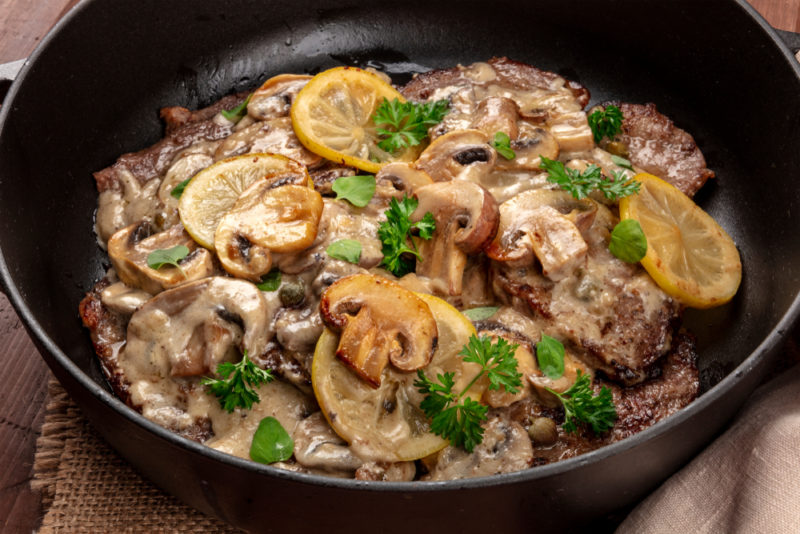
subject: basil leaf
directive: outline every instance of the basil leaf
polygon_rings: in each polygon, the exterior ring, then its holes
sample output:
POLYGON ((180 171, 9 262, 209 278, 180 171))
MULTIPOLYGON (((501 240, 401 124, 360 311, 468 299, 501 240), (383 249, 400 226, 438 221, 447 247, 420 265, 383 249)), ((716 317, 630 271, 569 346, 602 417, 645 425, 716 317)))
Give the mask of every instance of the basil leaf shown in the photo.
POLYGON ((494 137, 493 141, 491 142, 491 146, 495 148, 498 153, 506 159, 510 160, 515 158, 515 153, 510 145, 510 137, 503 132, 497 132, 494 137))
POLYGON ((253 460, 261 463, 268 464, 289 459, 293 455, 294 442, 287 432, 282 426, 278 420, 273 417, 266 417, 260 421, 259 425, 253 437, 250 450, 250 456, 253 460))
POLYGON ((172 265, 180 269, 179 261, 186 257, 190 251, 185 245, 178 245, 169 249, 158 249, 150 253, 147 258, 147 265, 153 269, 159 269, 165 265, 172 265))
POLYGON ((565 350, 563 345, 557 340, 545 334, 542 334, 542 339, 536 346, 536 354, 538 363, 541 370, 549 379, 557 379, 564 375, 564 360, 565 350))
POLYGON ((261 278, 261 283, 256 284, 259 290, 264 291, 274 291, 278 289, 281 283, 281 273, 278 269, 273 269, 268 273, 261 278))
POLYGON ((630 263, 635 263, 639 261, 646 255, 647 249, 647 240, 638 221, 631 219, 624 219, 617 224, 611 233, 611 237, 609 245, 609 251, 615 256, 623 261, 630 263))
POLYGON ((229 110, 222 110, 221 113, 228 120, 233 122, 237 122, 243 118, 247 111, 247 106, 253 94, 250 94, 242 103, 235 107, 229 110))
POLYGON ((631 163, 628 159, 615 155, 611 155, 611 159, 613 163, 620 167, 622 167, 633 171, 634 170, 631 163))
POLYGON ((374 175, 357 175, 351 176, 340 177, 333 182, 332 189, 337 195, 336 199, 346 200, 355 206, 360 207, 366 206, 375 193, 376 185, 376 181, 374 175))
POLYGON ((193 178, 191 177, 183 181, 178 184, 171 190, 170 195, 177 199, 181 197, 185 188, 191 180, 193 178))
POLYGON ((498 311, 499 307, 479 307, 475 308, 469 309, 462 311, 462 314, 472 321, 478 321, 485 320, 492 316, 498 311))
POLYGON ((359 262, 362 249, 361 243, 359 241, 348 239, 344 239, 333 242, 327 247, 326 252, 331 257, 356 264, 359 262))

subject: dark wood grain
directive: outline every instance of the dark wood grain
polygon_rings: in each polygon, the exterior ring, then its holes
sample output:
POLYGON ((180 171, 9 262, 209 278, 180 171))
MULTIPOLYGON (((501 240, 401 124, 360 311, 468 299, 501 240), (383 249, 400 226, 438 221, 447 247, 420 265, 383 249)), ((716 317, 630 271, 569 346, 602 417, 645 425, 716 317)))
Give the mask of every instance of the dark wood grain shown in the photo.
MULTIPOLYGON (((29 485, 35 448, 35 440, 42 424, 49 371, 34 347, 6 298, 0 294, 0 391, 0 529, 4 532, 31 532, 37 528, 41 519, 40 497, 31 490, 29 485)), ((44 35, 79 0, 0 0, 0 63, 20 59, 29 55, 44 35)), ((800 0, 752 0, 751 4, 775 27, 785 30, 800 32, 800 0)), ((796 328, 794 338, 799 338, 796 328)))

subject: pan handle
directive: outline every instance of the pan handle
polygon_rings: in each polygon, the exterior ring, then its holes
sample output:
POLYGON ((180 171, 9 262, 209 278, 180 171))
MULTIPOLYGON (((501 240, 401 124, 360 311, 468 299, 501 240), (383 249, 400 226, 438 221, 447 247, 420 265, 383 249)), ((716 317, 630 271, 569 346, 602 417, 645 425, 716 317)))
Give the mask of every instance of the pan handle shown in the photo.
POLYGON ((14 80, 26 61, 25 59, 19 60, 3 64, 0 64, 0 102, 1 104, 14 80))

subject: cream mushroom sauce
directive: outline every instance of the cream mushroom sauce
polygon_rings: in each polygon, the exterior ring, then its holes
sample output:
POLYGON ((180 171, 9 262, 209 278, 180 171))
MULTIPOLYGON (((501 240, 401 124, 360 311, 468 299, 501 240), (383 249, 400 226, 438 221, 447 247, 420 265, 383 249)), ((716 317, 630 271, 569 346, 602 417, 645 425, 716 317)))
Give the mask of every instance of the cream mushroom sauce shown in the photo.
POLYGON ((588 90, 555 74, 497 57, 491 61, 419 75, 400 91, 415 101, 449 100, 450 112, 429 133, 431 142, 414 163, 394 163, 378 174, 378 192, 363 209, 333 197, 330 186, 336 178, 360 173, 311 153, 296 138, 288 115, 293 98, 310 77, 289 75, 275 77, 251 96, 245 116, 234 122, 219 112, 243 101, 243 94, 196 113, 176 107, 161 112, 168 124, 167 138, 151 149, 125 157, 96 176, 100 192, 95 229, 100 245, 108 250, 113 266, 81 305, 81 314, 90 331, 105 371, 117 394, 151 421, 218 450, 247 459, 253 434, 261 419, 273 415, 294 439, 293 458, 273 465, 288 470, 370 480, 447 480, 515 471, 577 455, 631 435, 688 404, 698 393, 698 377, 691 338, 678 330, 682 307, 660 290, 641 267, 620 261, 608 252, 609 233, 619 218, 615 205, 599 196, 577 201, 548 182, 539 166, 541 154, 581 170, 590 164, 631 177, 634 171, 622 167, 594 142, 587 120, 588 90), (408 290, 436 295, 461 310, 487 305, 499 311, 475 324, 477 332, 514 341, 524 384, 517 396, 494 391, 482 399, 490 406, 484 440, 471 454, 450 445, 415 462, 361 455, 327 423, 310 386, 314 349, 324 329, 319 303, 326 289, 345 276, 367 272, 395 281, 408 290), (260 291, 253 282, 229 276, 213 253, 195 244, 181 225, 172 189, 206 167, 229 156, 262 152, 282 154, 306 166, 323 203, 314 241, 299 251, 272 253, 272 266, 283 273, 279 290, 260 291), (446 233, 425 248, 442 265, 428 266, 399 280, 380 267, 382 252, 377 232, 390 199, 417 191, 446 233), (620 419, 607 435, 567 434, 560 428, 565 413, 549 390, 564 392, 573 383, 578 369, 611 388, 620 419), (227 413, 199 381, 224 361, 238 361, 245 349, 255 364, 272 370, 278 379, 255 389, 261 399, 251 407, 227 413), (562 341, 567 349, 565 375, 555 382, 542 375, 532 354, 544 331, 562 341), (183 243, 193 250, 185 279, 174 267, 150 270, 143 261, 147 251, 183 243), (362 244, 357 265, 327 255, 327 246, 344 238, 362 244), (489 142, 497 131, 507 134, 519 158, 510 161, 498 155, 489 142))

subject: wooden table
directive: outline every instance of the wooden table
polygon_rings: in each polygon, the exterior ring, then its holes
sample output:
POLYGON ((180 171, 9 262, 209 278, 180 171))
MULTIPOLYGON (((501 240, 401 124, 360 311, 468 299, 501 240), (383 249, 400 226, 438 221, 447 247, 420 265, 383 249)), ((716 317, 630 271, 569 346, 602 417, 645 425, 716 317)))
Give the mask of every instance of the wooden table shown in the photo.
MULTIPOLYGON (((0 340, 2 368, 0 372, 0 530, 7 532, 30 532, 39 526, 42 513, 39 496, 30 489, 35 442, 43 421, 47 379, 50 373, 5 297, 0 294, 0 340)), ((45 34, 78 0, 0 0, 0 64, 27 57, 45 34)), ((752 5, 757 8, 774 27, 800 33, 800 0, 751 0, 752 5)), ((796 328, 794 338, 800 338, 796 328)))

